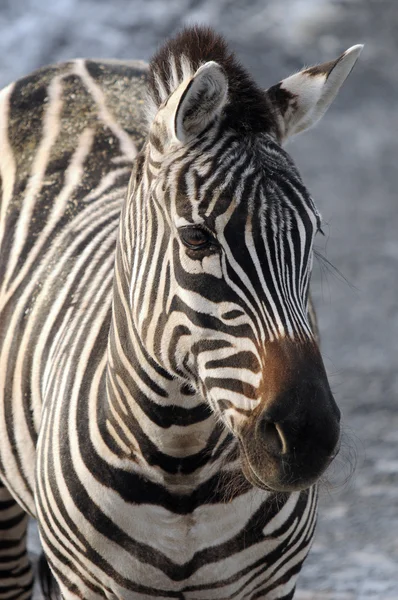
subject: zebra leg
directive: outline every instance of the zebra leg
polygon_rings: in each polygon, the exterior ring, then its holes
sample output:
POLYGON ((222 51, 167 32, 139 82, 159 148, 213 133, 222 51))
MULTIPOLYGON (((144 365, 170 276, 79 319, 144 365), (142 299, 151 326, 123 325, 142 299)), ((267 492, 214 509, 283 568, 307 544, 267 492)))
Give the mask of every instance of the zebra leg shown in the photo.
POLYGON ((33 579, 32 569, 27 552, 27 534, 28 516, 18 504, 8 490, 0 480, 0 600, 24 600, 30 598, 32 593, 33 579))

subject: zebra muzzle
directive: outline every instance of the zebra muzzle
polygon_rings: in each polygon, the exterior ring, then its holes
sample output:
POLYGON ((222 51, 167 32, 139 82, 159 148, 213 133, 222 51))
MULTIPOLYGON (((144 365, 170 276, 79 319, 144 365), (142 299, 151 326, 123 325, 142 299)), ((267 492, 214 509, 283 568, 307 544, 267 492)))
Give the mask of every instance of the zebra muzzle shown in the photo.
POLYGON ((276 491, 293 491, 307 488, 316 482, 338 453, 340 442, 340 412, 331 393, 326 376, 322 370, 312 376, 295 383, 291 381, 287 389, 277 395, 256 414, 249 418, 239 435, 240 439, 243 471, 248 480, 255 485, 272 489, 276 491))

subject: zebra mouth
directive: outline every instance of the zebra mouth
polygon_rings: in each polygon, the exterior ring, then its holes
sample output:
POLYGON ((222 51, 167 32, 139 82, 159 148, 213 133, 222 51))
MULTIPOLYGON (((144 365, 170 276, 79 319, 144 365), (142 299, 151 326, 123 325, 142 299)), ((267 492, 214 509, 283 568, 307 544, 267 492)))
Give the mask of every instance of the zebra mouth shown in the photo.
POLYGON ((264 482, 262 479, 260 479, 253 469, 248 458, 244 446, 240 441, 241 462, 241 466, 243 474, 249 483, 255 487, 268 492, 277 492, 282 490, 272 487, 264 482))
POLYGON ((249 482, 251 484, 255 487, 260 489, 264 491, 271 492, 279 491, 265 484, 256 474, 250 466, 247 460, 243 461, 242 459, 242 471, 245 477, 249 482))
POLYGON ((284 459, 275 462, 270 457, 265 481, 259 476, 247 455, 244 445, 240 442, 241 458, 241 467, 244 476, 251 485, 264 491, 275 493, 289 493, 306 490, 313 485, 317 481, 318 477, 309 477, 308 479, 298 476, 294 477, 294 466, 288 460, 284 459))
POLYGON ((296 481, 283 481, 283 478, 279 481, 275 481, 265 483, 257 474, 247 459, 241 461, 242 467, 242 471, 246 479, 254 486, 264 491, 276 493, 286 492, 290 493, 300 491, 307 489, 316 482, 316 478, 308 482, 305 482, 298 478, 296 481))

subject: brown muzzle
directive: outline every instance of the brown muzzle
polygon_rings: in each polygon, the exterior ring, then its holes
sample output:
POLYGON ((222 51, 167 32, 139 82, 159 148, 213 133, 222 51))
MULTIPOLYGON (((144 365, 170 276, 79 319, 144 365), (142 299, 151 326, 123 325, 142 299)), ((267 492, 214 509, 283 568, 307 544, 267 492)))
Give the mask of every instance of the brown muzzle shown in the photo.
POLYGON ((340 436, 340 412, 331 393, 322 359, 315 343, 273 342, 264 357, 264 375, 261 393, 262 401, 259 407, 242 428, 239 436, 242 456, 242 467, 245 475, 250 482, 258 486, 280 491, 292 491, 304 489, 316 482, 338 452, 340 436))

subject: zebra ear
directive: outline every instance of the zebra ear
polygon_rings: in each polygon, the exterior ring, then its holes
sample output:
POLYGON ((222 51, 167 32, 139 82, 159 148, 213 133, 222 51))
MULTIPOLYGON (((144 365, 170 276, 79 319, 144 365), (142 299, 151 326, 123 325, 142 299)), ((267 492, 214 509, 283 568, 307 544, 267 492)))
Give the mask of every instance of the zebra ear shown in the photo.
POLYGON ((220 65, 213 61, 209 61, 199 68, 180 94, 176 91, 178 101, 173 116, 172 128, 174 136, 182 143, 199 135, 211 121, 215 119, 221 112, 228 99, 228 82, 224 71, 220 65))
POLYGON ((357 45, 347 49, 338 59, 306 69, 285 79, 268 89, 266 93, 274 106, 280 129, 282 142, 288 138, 314 125, 324 114, 334 99, 341 86, 351 71, 357 60, 364 45, 357 45))

